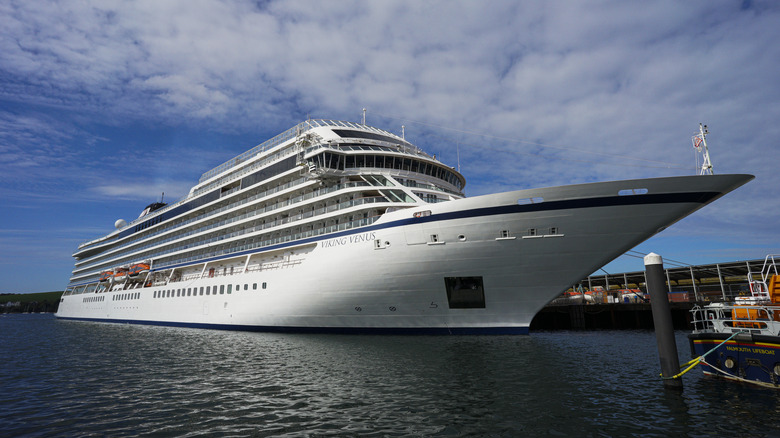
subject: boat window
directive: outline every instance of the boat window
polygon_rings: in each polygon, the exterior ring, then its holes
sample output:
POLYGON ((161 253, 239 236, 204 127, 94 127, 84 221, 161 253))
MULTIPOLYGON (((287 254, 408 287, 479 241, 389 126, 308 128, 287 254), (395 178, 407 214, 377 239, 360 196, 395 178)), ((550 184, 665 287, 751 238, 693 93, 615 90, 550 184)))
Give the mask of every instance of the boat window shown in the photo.
POLYGON ((220 285, 219 293, 222 294, 224 294, 224 287, 225 289, 224 285, 220 285))
POLYGON ((207 286, 206 289, 206 295, 210 295, 210 292, 211 286, 207 286))
POLYGON ((253 290, 257 290, 257 283, 253 283, 253 290))
POLYGON ((204 287, 200 287, 199 295, 200 293, 201 297, 204 293, 204 287))
POLYGON ((187 291, 187 296, 191 296, 191 288, 188 288, 187 291))
POLYGON ((537 204, 545 201, 542 197, 533 197, 531 198, 522 198, 518 200, 518 205, 537 204))
POLYGON ((637 189, 624 189, 619 191, 618 194, 620 196, 639 195, 648 193, 648 189, 644 188, 639 188, 637 189))
POLYGON ((230 294, 232 293, 232 286, 233 286, 232 284, 228 284, 227 287, 227 293, 230 294))
POLYGON ((389 142, 392 143, 398 143, 398 140, 384 135, 377 134, 360 131, 344 129, 332 129, 333 132, 340 137, 345 138, 358 138, 371 139, 389 142))
POLYGON ((244 284, 244 289, 245 291, 248 290, 248 284, 244 284))
POLYGON ((266 289, 267 285, 266 281, 265 283, 264 281, 262 284, 262 289, 266 289))

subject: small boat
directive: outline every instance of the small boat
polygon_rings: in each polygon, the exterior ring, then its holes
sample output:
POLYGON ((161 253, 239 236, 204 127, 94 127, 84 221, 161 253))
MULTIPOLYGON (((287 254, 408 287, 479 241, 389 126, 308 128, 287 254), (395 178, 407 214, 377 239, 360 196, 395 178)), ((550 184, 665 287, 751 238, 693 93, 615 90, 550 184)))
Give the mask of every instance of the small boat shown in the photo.
POLYGON ((702 366, 705 374, 769 387, 780 388, 780 267, 780 255, 768 255, 760 273, 748 273, 751 296, 737 298, 733 303, 714 303, 701 307, 695 307, 691 310, 694 328, 689 338, 692 355, 702 366))
POLYGON ((105 271, 100 274, 99 281, 102 283, 108 282, 113 276, 114 272, 110 270, 109 271, 105 271))
POLYGON ((127 268, 121 267, 123 268, 118 268, 114 271, 113 278, 115 282, 117 282, 125 280, 128 272, 127 268))
POLYGON ((141 262, 143 263, 138 263, 131 266, 128 271, 127 274, 129 277, 134 278, 142 274, 147 274, 150 270, 150 264, 141 262))

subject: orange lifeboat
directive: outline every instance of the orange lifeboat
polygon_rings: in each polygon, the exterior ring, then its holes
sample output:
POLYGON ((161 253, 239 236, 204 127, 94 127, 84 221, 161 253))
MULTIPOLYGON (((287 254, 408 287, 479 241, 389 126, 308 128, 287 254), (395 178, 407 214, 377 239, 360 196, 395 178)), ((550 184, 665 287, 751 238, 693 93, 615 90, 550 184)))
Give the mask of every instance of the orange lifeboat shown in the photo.
POLYGON ((110 271, 105 271, 100 274, 99 281, 102 282, 108 282, 113 276, 114 272, 109 270, 110 271))
POLYGON ((126 268, 117 268, 113 275, 114 280, 118 282, 124 280, 127 274, 128 269, 126 268))
POLYGON ((138 263, 131 266, 128 271, 127 275, 131 277, 136 277, 139 275, 148 273, 150 270, 150 265, 147 263, 138 263))

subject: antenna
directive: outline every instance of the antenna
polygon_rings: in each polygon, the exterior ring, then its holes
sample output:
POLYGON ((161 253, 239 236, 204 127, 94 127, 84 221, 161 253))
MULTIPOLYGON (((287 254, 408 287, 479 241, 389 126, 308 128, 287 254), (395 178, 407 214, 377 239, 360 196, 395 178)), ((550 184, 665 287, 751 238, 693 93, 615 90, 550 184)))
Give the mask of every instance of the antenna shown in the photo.
POLYGON ((405 126, 403 125, 401 126, 402 130, 402 139, 406 140, 405 139, 405 126))
POLYGON ((161 199, 160 203, 163 203, 164 197, 164 193, 163 191, 161 195, 161 199))
POLYGON ((365 125, 366 123, 366 108, 363 108, 362 111, 362 124, 365 125))
POLYGON ((703 162, 699 174, 703 175, 707 174, 712 175, 714 174, 706 142, 706 136, 709 132, 707 126, 700 123, 700 132, 692 137, 692 140, 694 148, 703 155, 703 162))

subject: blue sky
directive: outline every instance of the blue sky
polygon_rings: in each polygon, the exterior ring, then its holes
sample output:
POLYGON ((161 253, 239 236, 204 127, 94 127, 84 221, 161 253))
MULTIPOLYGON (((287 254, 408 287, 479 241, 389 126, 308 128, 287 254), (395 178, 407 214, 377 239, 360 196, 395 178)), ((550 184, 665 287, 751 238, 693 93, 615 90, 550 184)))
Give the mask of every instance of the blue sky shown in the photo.
MULTIPOLYGON (((309 117, 359 121, 365 106, 368 123, 400 134, 402 124, 409 140, 465 173, 468 196, 522 188, 627 178, 694 174, 696 159, 690 140, 701 121, 710 127, 709 142, 715 173, 753 173, 757 179, 636 248, 693 264, 757 258, 780 251, 780 154, 778 148, 780 109, 780 7, 776 2, 694 1, 627 2, 623 1, 279 1, 257 2, 229 1, 7 1, 0 3, 0 292, 60 291, 68 281, 76 245, 111 231, 116 218, 132 219, 164 192, 166 202, 183 197, 203 172, 309 117)), ((642 270, 642 259, 623 256, 605 268, 611 272, 642 270)))

